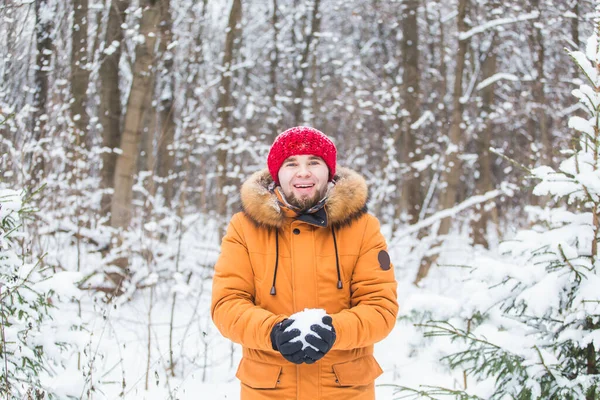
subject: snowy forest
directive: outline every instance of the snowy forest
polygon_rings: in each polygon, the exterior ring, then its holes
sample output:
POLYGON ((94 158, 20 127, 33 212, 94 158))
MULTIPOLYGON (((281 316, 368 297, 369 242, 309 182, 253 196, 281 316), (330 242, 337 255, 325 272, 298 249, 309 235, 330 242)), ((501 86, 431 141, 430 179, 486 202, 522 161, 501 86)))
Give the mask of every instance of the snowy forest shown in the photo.
POLYGON ((239 399, 239 381, 234 377, 242 348, 221 336, 211 320, 210 305, 213 268, 228 220, 240 209, 239 187, 253 172, 266 167, 266 155, 276 135, 292 126, 309 125, 330 136, 338 148, 338 164, 358 171, 369 183, 369 211, 380 219, 398 281, 399 318, 392 334, 374 348, 384 372, 376 381, 377 399, 600 399, 600 260, 597 247, 600 230, 600 5, 591 0, 0 0, 0 399, 239 399))

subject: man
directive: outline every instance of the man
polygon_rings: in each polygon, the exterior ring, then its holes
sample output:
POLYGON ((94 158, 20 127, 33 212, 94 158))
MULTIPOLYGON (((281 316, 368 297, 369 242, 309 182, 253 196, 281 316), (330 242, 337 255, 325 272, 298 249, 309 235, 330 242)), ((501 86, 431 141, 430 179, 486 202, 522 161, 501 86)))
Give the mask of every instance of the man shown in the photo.
POLYGON ((353 170, 336 167, 336 148, 330 139, 318 130, 307 127, 294 127, 280 134, 273 143, 268 156, 268 168, 251 176, 240 189, 243 211, 233 216, 222 244, 221 254, 215 267, 211 310, 213 321, 224 336, 243 346, 243 356, 236 375, 241 380, 241 399, 303 399, 371 400, 375 398, 374 379, 383 372, 373 357, 373 345, 387 336, 395 324, 398 307, 396 299, 396 282, 378 220, 366 212, 367 188, 365 180, 353 170), (306 335, 306 341, 313 346, 304 348, 299 340, 300 330, 286 330, 293 321, 288 316, 306 309, 324 309, 327 315, 310 327, 314 334, 306 335))

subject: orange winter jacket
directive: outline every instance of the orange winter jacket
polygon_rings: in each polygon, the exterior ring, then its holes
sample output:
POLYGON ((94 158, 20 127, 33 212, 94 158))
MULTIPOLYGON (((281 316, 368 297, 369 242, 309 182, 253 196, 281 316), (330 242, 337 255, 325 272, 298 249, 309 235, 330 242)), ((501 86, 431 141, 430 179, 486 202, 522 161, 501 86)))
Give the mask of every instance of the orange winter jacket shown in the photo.
POLYGON ((394 274, 378 220, 366 212, 367 187, 363 177, 348 169, 341 167, 325 202, 326 221, 299 219, 295 212, 281 205, 273 188, 272 180, 267 170, 257 172, 242 186, 241 195, 244 211, 233 216, 222 243, 221 253, 214 271, 211 312, 214 322, 222 335, 243 346, 243 356, 236 375, 241 380, 241 400, 278 399, 314 400, 319 399, 370 400, 375 398, 374 379, 383 372, 373 356, 373 344, 388 336, 395 323, 398 309, 394 274), (276 323, 305 308, 322 308, 331 316, 337 335, 333 348, 317 363, 296 365, 285 360, 279 352, 273 350, 269 334, 276 323))

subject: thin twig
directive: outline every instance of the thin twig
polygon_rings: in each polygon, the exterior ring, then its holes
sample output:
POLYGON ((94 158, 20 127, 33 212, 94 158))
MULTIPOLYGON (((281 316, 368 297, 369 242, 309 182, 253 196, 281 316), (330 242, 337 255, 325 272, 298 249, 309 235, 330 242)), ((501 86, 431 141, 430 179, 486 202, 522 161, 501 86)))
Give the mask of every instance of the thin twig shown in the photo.
POLYGON ((13 119, 16 114, 16 112, 12 112, 14 113, 8 115, 4 120, 0 122, 0 125, 4 125, 5 123, 11 119, 13 119))
MULTIPOLYGON (((463 370, 463 376, 464 390, 467 390, 467 376, 468 378, 467 370, 463 370)), ((471 333, 471 328, 472 318, 469 318, 467 321, 467 329, 466 333, 469 334, 471 333)))
MULTIPOLYGON (((172 298, 171 310, 169 332, 169 367, 171 371, 171 376, 175 378, 175 365, 173 355, 174 352, 173 347, 173 335, 174 315, 176 304, 177 296, 177 292, 174 292, 172 298)), ((181 251, 183 232, 183 220, 180 215, 179 222, 179 229, 178 244, 176 260, 175 267, 175 272, 178 273, 179 271, 179 264, 181 256, 181 251)))
POLYGON ((151 347, 152 343, 151 339, 152 329, 152 313, 153 305, 154 291, 154 287, 150 287, 150 303, 148 313, 148 322, 147 326, 148 342, 148 352, 146 369, 145 390, 148 391, 149 389, 149 378, 151 363, 151 347))
POLYGON ((478 338, 471 333, 466 333, 448 323, 444 321, 431 321, 431 323, 419 324, 414 324, 415 327, 437 329, 443 332, 425 332, 431 336, 446 336, 455 335, 462 338, 470 340, 474 342, 481 343, 492 347, 496 349, 501 349, 501 347, 490 342, 486 340, 478 338), (450 328, 445 327, 440 325, 440 323, 444 323, 450 327, 450 328))
POLYGON ((531 169, 520 163, 515 160, 512 159, 504 154, 499 152, 494 148, 490 147, 489 150, 491 153, 495 154, 508 161, 519 168, 524 170, 529 173, 531 173, 531 169))
POLYGON ((534 348, 538 354, 538 355, 540 359, 541 363, 546 371, 549 375, 555 378, 554 374, 553 373, 549 367, 546 364, 543 357, 541 352, 538 346, 536 345, 535 344, 534 348))
MULTIPOLYGON (((0 315, 3 320, 1 325, 2 343, 2 347, 4 356, 5 366, 5 381, 7 392, 6 391, 7 396, 7 400, 9 399, 9 392, 8 387, 9 389, 8 374, 8 368, 7 353, 6 344, 5 329, 6 323, 4 320, 4 302, 0 300, 0 315)), ((2 285, 0 282, 0 299, 2 292, 2 285)))
POLYGON ((558 247, 560 253, 562 257, 564 262, 570 267, 570 269, 574 272, 578 279, 581 279, 581 275, 582 276, 586 277, 574 267, 570 261, 566 256, 562 247, 562 244, 559 244, 558 247))

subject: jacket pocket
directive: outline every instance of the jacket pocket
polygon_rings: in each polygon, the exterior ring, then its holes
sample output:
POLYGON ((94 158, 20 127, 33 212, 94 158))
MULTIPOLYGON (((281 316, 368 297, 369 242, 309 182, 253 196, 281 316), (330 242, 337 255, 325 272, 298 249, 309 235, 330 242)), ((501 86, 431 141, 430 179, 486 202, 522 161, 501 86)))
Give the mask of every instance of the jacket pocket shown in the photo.
POLYGON ((348 362, 333 365, 333 370, 336 376, 337 382, 340 386, 344 386, 367 385, 373 383, 374 380, 384 372, 372 355, 368 355, 348 362))
POLYGON ((242 358, 235 376, 243 383, 255 389, 272 389, 276 387, 281 371, 281 366, 269 364, 249 359, 242 358))

